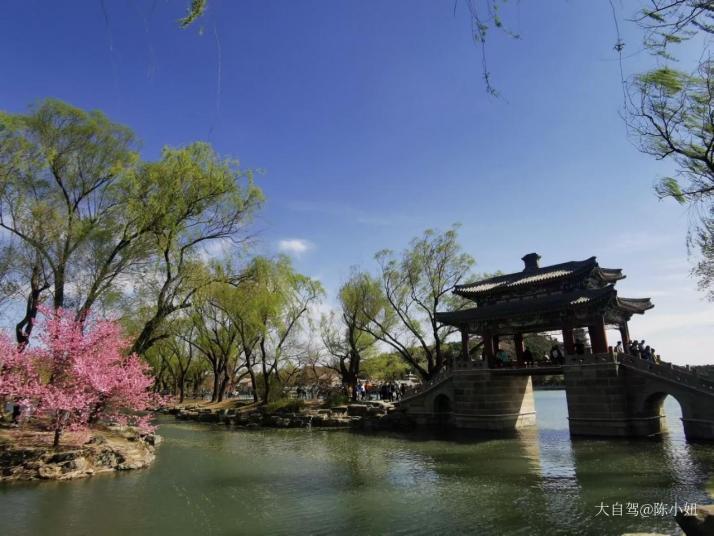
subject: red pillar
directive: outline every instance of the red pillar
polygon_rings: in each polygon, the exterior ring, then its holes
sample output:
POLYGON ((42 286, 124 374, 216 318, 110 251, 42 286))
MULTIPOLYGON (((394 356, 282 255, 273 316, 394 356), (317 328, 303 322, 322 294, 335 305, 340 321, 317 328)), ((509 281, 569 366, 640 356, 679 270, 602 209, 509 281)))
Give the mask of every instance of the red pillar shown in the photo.
POLYGON ((489 367, 493 367, 494 358, 495 352, 494 354, 493 341, 492 336, 487 332, 482 333, 482 337, 484 349, 484 353, 486 361, 489 367))
POLYGON ((600 317, 595 324, 588 325, 589 334, 593 353, 595 354, 607 352, 607 339, 605 329, 604 317, 600 317))
POLYGON ((627 322, 623 322, 619 327, 619 329, 621 336, 621 341, 626 354, 629 346, 630 341, 630 337, 629 330, 627 322))
POLYGON ((492 362, 491 367, 501 366, 501 364, 495 356, 499 349, 499 335, 493 335, 492 338, 492 344, 494 351, 494 358, 492 362))
POLYGON ((515 350, 517 363, 519 367, 524 365, 523 357, 524 353, 523 335, 519 333, 515 333, 513 338, 514 340, 515 350))
POLYGON ((462 346, 461 351, 463 361, 469 361, 469 350, 468 352, 469 337, 468 328, 465 326, 461 326, 461 342, 462 346))
POLYGON ((565 324, 562 331, 564 344, 564 353, 567 355, 575 355, 575 345, 573 329, 571 325, 565 324))

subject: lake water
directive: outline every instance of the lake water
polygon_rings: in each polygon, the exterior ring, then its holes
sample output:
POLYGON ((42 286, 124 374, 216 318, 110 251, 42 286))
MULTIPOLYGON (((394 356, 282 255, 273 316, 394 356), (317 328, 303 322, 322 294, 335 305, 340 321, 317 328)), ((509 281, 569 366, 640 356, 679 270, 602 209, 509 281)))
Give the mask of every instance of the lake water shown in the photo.
POLYGON ((648 531, 679 533, 671 517, 644 517, 627 512, 627 503, 636 503, 645 515, 643 505, 710 502, 714 472, 714 445, 684 443, 677 403, 668 398, 665 404, 671 432, 660 440, 572 440, 568 436, 565 397, 562 391, 536 392, 538 426, 510 438, 453 438, 449 440, 417 436, 365 435, 346 431, 270 430, 250 431, 232 430, 221 425, 193 424, 162 418, 160 432, 165 440, 152 467, 147 470, 103 475, 77 481, 0 484, 0 535, 122 535, 347 534, 591 534, 596 535, 648 531), (617 515, 617 501, 623 505, 622 516, 617 515), (602 503, 610 517, 598 512, 602 503))

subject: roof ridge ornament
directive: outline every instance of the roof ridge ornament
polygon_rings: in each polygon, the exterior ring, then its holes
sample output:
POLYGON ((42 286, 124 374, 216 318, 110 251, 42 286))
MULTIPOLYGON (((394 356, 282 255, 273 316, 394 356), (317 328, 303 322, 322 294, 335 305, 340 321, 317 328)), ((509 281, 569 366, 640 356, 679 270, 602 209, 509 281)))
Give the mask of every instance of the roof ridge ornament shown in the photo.
POLYGON ((533 253, 529 253, 523 256, 522 259, 524 263, 524 272, 535 271, 540 268, 539 263, 541 256, 534 252, 533 253))

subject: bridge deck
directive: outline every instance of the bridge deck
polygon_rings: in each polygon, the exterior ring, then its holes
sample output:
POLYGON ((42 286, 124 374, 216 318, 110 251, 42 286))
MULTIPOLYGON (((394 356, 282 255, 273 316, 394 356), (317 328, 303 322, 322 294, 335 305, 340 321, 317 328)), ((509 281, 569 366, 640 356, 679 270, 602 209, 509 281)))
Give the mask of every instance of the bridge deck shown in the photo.
POLYGON ((510 366, 490 368, 482 365, 481 362, 470 362, 468 363, 457 363, 453 368, 453 372, 460 372, 473 370, 478 371, 486 371, 503 375, 528 376, 553 375, 558 375, 563 374, 563 365, 552 365, 552 364, 528 367, 510 366))

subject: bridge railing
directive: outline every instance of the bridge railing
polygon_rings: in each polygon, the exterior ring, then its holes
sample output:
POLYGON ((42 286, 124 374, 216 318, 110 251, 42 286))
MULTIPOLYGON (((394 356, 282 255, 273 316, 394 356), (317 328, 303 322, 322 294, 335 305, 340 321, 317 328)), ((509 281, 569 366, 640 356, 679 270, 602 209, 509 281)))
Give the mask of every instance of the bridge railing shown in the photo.
POLYGON ((466 360, 460 359, 454 361, 452 367, 455 370, 465 370, 480 369, 484 369, 488 368, 488 363, 483 360, 466 360))
POLYGON ((450 375, 450 369, 446 367, 442 367, 437 374, 427 381, 413 387, 411 391, 407 392, 400 402, 408 400, 417 396, 428 390, 432 387, 439 383, 450 375))
POLYGON ((517 369, 521 370, 536 369, 545 369, 562 366, 562 363, 557 363, 542 361, 535 361, 530 365, 526 365, 515 361, 505 364, 500 364, 495 367, 489 367, 487 361, 483 360, 466 361, 462 360, 456 360, 451 367, 455 370, 502 370, 517 369))
POLYGON ((661 362, 657 363, 624 353, 613 353, 591 354, 566 355, 566 364, 584 364, 608 362, 613 363, 619 363, 651 374, 672 381, 714 394, 714 381, 701 376, 687 367, 683 367, 669 362, 661 362))
POLYGON ((714 394, 714 381, 701 376, 688 368, 680 366, 667 362, 663 362, 657 363, 627 354, 618 354, 618 361, 631 367, 646 371, 654 375, 696 388, 701 389, 714 394))

